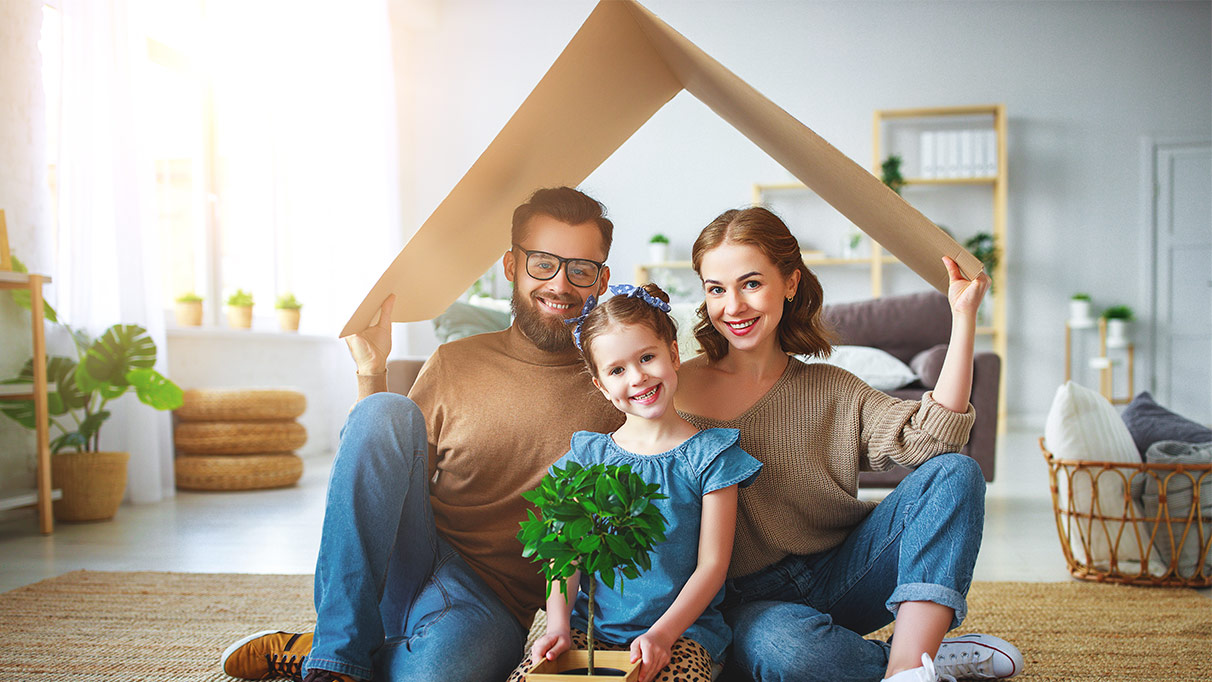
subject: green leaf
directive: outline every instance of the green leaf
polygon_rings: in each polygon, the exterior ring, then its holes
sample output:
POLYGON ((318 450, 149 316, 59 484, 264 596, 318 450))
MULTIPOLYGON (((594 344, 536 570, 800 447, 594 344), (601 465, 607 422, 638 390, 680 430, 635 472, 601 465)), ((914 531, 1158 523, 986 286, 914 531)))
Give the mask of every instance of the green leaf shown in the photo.
MULTIPOLYGON (((26 310, 31 310, 32 304, 32 293, 27 289, 15 289, 11 291, 13 300, 17 305, 26 310)), ((53 307, 43 299, 43 314, 45 319, 50 322, 54 323, 58 322, 57 314, 53 307)), ((16 256, 12 256, 11 260, 13 271, 24 274, 28 274, 28 268, 16 256)))
POLYGON ((603 571, 600 575, 601 579, 605 583, 607 587, 613 589, 614 585, 615 572, 612 570, 603 571))
MULTIPOLYGON (((137 325, 113 325, 90 346, 81 364, 88 377, 98 383, 125 390, 128 385, 126 376, 133 368, 150 368, 154 366, 156 355, 155 343, 145 329, 137 325)), ((103 387, 98 386, 102 393, 106 392, 103 387)), ((81 381, 81 387, 85 389, 85 383, 81 381)))
POLYGON ((578 540, 576 544, 577 551, 583 554, 587 554, 596 550, 602 543, 601 537, 596 535, 587 535, 578 540))
POLYGON ((136 368, 126 374, 125 378, 128 383, 135 387, 136 393, 140 401, 159 410, 173 410, 181 407, 183 400, 183 392, 181 388, 152 368, 136 368))

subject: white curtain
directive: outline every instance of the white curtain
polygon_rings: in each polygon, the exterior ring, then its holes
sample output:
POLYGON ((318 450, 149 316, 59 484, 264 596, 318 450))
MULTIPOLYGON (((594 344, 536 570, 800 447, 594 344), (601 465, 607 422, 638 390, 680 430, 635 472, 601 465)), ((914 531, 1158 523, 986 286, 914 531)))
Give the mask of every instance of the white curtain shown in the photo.
MULTIPOLYGON (((149 159, 140 154, 136 100, 136 70, 143 45, 141 34, 131 26, 130 0, 60 0, 62 23, 62 103, 59 127, 58 266, 56 279, 60 315, 70 324, 95 336, 114 323, 138 324, 148 329, 159 350, 157 369, 164 374, 167 362, 154 207, 154 171, 149 159)), ((158 501, 174 494, 170 415, 141 404, 132 393, 110 403, 113 415, 100 430, 100 449, 129 451, 127 498, 134 503, 158 501)))

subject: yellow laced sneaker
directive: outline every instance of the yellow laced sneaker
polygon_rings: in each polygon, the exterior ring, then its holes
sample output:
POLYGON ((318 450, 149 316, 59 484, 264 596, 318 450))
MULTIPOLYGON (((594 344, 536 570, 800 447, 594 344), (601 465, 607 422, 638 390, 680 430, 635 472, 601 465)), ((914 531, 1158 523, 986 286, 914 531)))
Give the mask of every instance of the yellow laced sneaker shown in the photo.
POLYGON ((221 658, 222 670, 229 676, 250 680, 259 680, 275 678, 286 678, 298 682, 302 681, 302 664, 312 645, 313 633, 294 633, 278 631, 262 631, 237 640, 224 651, 221 658))

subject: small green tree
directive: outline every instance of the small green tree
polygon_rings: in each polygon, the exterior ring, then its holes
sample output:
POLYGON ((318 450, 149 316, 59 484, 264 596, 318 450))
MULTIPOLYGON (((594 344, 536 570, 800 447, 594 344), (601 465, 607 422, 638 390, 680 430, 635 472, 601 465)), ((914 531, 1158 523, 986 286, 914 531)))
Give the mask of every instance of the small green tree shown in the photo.
POLYGON ((596 464, 586 467, 571 461, 564 470, 556 467, 543 478, 535 490, 523 493, 523 497, 538 509, 538 515, 529 509, 517 537, 524 546, 523 555, 540 564, 550 597, 552 582, 559 582, 562 595, 567 595, 566 580, 579 570, 586 584, 588 603, 587 631, 588 673, 594 675, 594 590, 597 576, 612 590, 617 579, 621 591, 624 578, 634 579, 651 567, 650 551, 665 538, 665 519, 651 502, 668 497, 657 492, 660 485, 647 483, 628 466, 596 464))

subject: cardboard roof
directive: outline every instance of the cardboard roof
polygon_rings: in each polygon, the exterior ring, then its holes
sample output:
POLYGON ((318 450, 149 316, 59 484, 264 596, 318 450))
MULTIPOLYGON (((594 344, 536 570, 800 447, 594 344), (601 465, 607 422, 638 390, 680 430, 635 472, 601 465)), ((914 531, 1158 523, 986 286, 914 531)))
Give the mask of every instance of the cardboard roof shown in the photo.
POLYGON ((948 278, 940 256, 951 256, 969 278, 982 270, 981 262, 881 182, 634 0, 602 0, 528 97, 461 180, 421 226, 376 283, 341 332, 342 338, 368 327, 386 296, 398 293, 392 321, 416 321, 437 317, 508 248, 512 211, 538 187, 577 186, 682 89, 691 93, 934 287, 946 292, 948 278), (408 295, 424 288, 426 296, 408 295))

